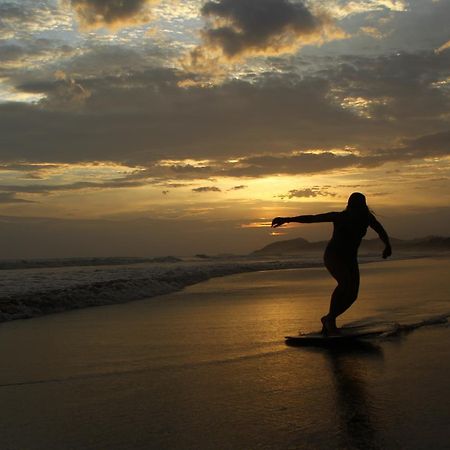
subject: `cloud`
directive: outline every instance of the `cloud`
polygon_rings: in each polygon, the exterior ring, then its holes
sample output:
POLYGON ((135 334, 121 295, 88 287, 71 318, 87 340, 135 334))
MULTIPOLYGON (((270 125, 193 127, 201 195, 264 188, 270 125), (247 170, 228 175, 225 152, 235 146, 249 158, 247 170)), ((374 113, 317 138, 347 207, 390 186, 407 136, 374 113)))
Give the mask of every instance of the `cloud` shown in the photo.
POLYGON ((29 38, 31 34, 38 32, 54 30, 56 28, 67 30, 71 28, 71 22, 70 18, 62 9, 57 7, 57 2, 52 2, 28 0, 21 0, 19 1, 8 1, 0 3, 0 39, 12 39, 29 38))
POLYGON ((438 48, 434 51, 437 53, 443 52, 444 51, 450 48, 450 40, 443 44, 438 48))
POLYGON ((75 54, 76 50, 69 45, 63 44, 48 39, 41 38, 28 41, 23 41, 19 44, 10 42, 9 40, 0 41, 0 60, 3 66, 0 73, 4 75, 9 70, 16 68, 24 68, 29 70, 31 65, 53 62, 57 61, 75 54))
POLYGON ((283 199, 286 198, 290 199, 295 198, 314 198, 320 196, 329 196, 333 197, 338 194, 328 191, 328 187, 323 187, 315 186, 311 188, 295 189, 291 190, 286 194, 275 196, 283 199))
POLYGON ((187 184, 183 183, 169 183, 165 184, 167 187, 174 188, 179 188, 187 186, 187 184))
POLYGON ((123 26, 148 22, 150 19, 150 15, 146 5, 154 2, 150 0, 69 0, 72 7, 78 15, 81 25, 88 28, 109 27, 113 28, 123 26))
POLYGON ((182 76, 175 71, 166 69, 153 69, 121 77, 109 76, 75 79, 90 95, 86 107, 82 112, 77 111, 60 114, 51 105, 66 103, 65 88, 70 87, 65 80, 24 83, 17 87, 28 93, 42 93, 50 98, 49 107, 23 104, 0 104, 0 129, 3 143, 0 152, 2 161, 19 160, 46 162, 103 161, 129 160, 139 164, 186 155, 193 157, 219 155, 225 153, 243 154, 249 145, 262 151, 270 149, 277 150, 288 140, 290 146, 296 141, 294 135, 303 135, 302 140, 307 145, 312 142, 308 135, 311 121, 317 118, 325 128, 332 115, 333 129, 338 122, 344 127, 344 117, 349 118, 347 113, 342 114, 333 107, 329 108, 324 100, 326 86, 324 82, 297 82, 289 77, 285 82, 281 80, 267 80, 261 85, 244 82, 231 82, 217 88, 181 88, 176 84, 182 76), (25 127, 28 133, 19 133, 25 127))
POLYGON ((193 188, 192 191, 197 193, 212 192, 221 192, 220 188, 219 188, 215 186, 210 187, 207 186, 203 187, 193 188))
MULTIPOLYGON (((209 179, 213 177, 255 178, 273 175, 303 175, 330 172, 354 167, 363 168, 374 168, 390 162, 405 162, 433 157, 439 158, 448 156, 450 152, 450 129, 441 132, 422 136, 412 139, 405 139, 394 147, 374 149, 364 154, 359 152, 325 151, 297 151, 275 155, 268 154, 264 155, 247 156, 235 159, 231 162, 227 160, 210 160, 208 165, 198 168, 191 164, 177 163, 161 166, 157 162, 150 168, 139 175, 149 178, 156 177, 171 179, 209 179)), ((286 194, 280 195, 281 198, 325 196, 334 196, 335 194, 327 191, 328 187, 323 186, 305 189, 293 190, 286 194)), ((240 185, 228 190, 237 190, 245 188, 245 185, 240 185)))
MULTIPOLYGON (((404 139, 399 146, 374 150, 366 154, 352 153, 344 154, 336 152, 296 152, 279 156, 266 155, 240 158, 232 167, 226 163, 218 170, 212 172, 209 176, 216 176, 220 175, 229 176, 254 177, 276 174, 304 174, 325 172, 352 167, 370 168, 380 166, 389 162, 410 161, 433 157, 447 157, 450 153, 450 129, 440 132, 426 135, 411 139, 404 139)), ((307 190, 291 191, 295 193, 304 194, 318 193, 317 189, 313 188, 311 192, 307 190)))
POLYGON ((364 26, 360 28, 361 33, 367 34, 375 39, 381 39, 385 36, 384 35, 378 28, 371 26, 364 26))
POLYGON ((450 102, 446 87, 438 88, 433 84, 449 75, 450 52, 406 54, 370 57, 342 57, 316 75, 301 77, 292 72, 260 74, 251 80, 231 80, 218 86, 181 88, 177 83, 187 75, 177 70, 157 67, 126 73, 76 75, 75 64, 73 72, 66 72, 69 79, 50 79, 34 80, 15 85, 22 92, 46 96, 47 100, 38 104, 8 103, 0 104, 0 160, 6 163, 66 163, 104 161, 147 168, 157 177, 159 172, 165 180, 170 172, 174 182, 181 179, 206 178, 217 172, 230 176, 260 176, 268 172, 308 173, 354 166, 361 162, 360 156, 377 156, 373 163, 389 158, 389 151, 396 148, 407 151, 401 140, 436 134, 448 128, 447 120, 450 102), (366 99, 370 102, 370 119, 353 112, 344 101, 351 96, 366 99), (211 163, 193 165, 174 163, 172 168, 158 165, 161 160, 183 160, 187 159, 217 161, 220 166, 211 168, 211 163), (339 153, 334 150, 354 147, 358 152, 339 153), (228 160, 240 160, 234 164, 224 164, 228 160), (387 154, 379 155, 381 149, 385 149, 387 154), (376 100, 387 98, 385 103, 376 100))
MULTIPOLYGON (((168 183, 163 180, 212 180, 218 177, 247 178, 255 178, 277 174, 295 175, 300 174, 310 174, 333 171, 333 170, 359 166, 374 166, 382 164, 384 160, 388 160, 389 156, 383 157, 379 160, 373 156, 365 157, 348 152, 344 153, 340 152, 320 151, 296 151, 277 155, 263 154, 265 155, 246 156, 234 159, 231 163, 228 159, 210 159, 207 164, 203 163, 200 167, 181 161, 169 164, 164 160, 155 162, 145 169, 129 175, 127 179, 136 181, 155 180, 151 183, 162 184, 168 187, 172 186, 183 187, 188 185, 181 183, 168 183)), ((227 191, 235 191, 247 188, 244 184, 232 187, 227 191)), ((215 191, 219 188, 197 188, 196 192, 215 191)))
POLYGON ((191 60, 193 67, 198 66, 206 60, 211 59, 212 54, 217 50, 224 59, 232 60, 254 55, 276 55, 295 51, 300 47, 307 44, 319 44, 331 39, 341 38, 345 37, 345 33, 336 27, 328 16, 321 14, 313 14, 304 3, 287 0, 221 0, 205 2, 201 10, 202 16, 207 20, 207 24, 201 32, 203 45, 196 48, 191 54, 191 60))
POLYGON ((85 102, 90 96, 91 92, 80 83, 69 75, 59 69, 55 74, 56 82, 49 86, 49 89, 46 96, 40 103, 41 105, 46 107, 46 109, 59 110, 77 109, 83 106, 85 102))
POLYGON ((13 192, 0 192, 0 204, 24 203, 35 203, 35 202, 28 200, 17 198, 13 192))
POLYGON ((114 179, 101 182, 79 181, 78 182, 62 184, 39 184, 17 185, 0 185, 0 191, 4 191, 10 193, 46 194, 50 194, 55 192, 68 191, 75 191, 87 189, 91 190, 96 189, 130 188, 143 186, 151 183, 151 181, 143 179, 143 180, 131 180, 126 177, 122 178, 114 179))
POLYGON ((412 158, 421 158, 445 156, 450 155, 450 130, 446 130, 441 132, 422 136, 412 139, 404 139, 402 146, 394 149, 390 149, 382 151, 382 155, 386 155, 390 154, 412 158))
POLYGON ((241 158, 236 163, 228 164, 224 164, 220 169, 211 174, 215 176, 219 175, 234 177, 259 177, 274 174, 307 174, 325 172, 360 165, 363 161, 362 157, 353 154, 343 155, 325 151, 321 152, 309 152, 296 152, 292 154, 254 156, 241 158))
POLYGON ((34 22, 35 19, 32 14, 33 10, 22 5, 16 3, 10 2, 5 3, 0 3, 0 38, 10 38, 14 37, 15 28, 18 24, 22 24, 26 26, 34 22))
POLYGON ((48 169, 53 169, 58 167, 58 165, 52 164, 30 164, 18 162, 19 163, 5 164, 0 164, 0 171, 8 171, 31 172, 39 172, 48 169))
POLYGON ((362 107, 367 108, 368 118, 395 122, 398 131, 409 122, 424 123, 432 118, 443 119, 450 106, 449 102, 450 98, 438 90, 435 83, 448 76, 448 65, 450 61, 450 52, 445 52, 438 54, 430 51, 417 53, 397 53, 384 56, 372 57, 346 57, 346 61, 336 67, 334 73, 329 72, 330 92, 330 98, 334 95, 337 102, 343 107, 348 106, 350 110, 355 101, 360 101, 362 107))
POLYGON ((372 13, 379 11, 388 11, 403 12, 407 10, 408 6, 406 0, 354 0, 350 1, 346 0, 316 0, 316 2, 334 14, 332 15, 342 19, 345 17, 358 14, 371 13, 370 17, 373 21, 374 14, 372 13))
POLYGON ((239 185, 235 186, 229 189, 230 191, 241 190, 247 188, 247 186, 245 185, 239 185))
POLYGON ((12 172, 18 172, 14 175, 18 178, 23 179, 36 180, 45 178, 48 171, 60 168, 63 170, 59 165, 55 164, 30 164, 18 162, 19 163, 5 164, 0 164, 0 176, 5 173, 12 172))

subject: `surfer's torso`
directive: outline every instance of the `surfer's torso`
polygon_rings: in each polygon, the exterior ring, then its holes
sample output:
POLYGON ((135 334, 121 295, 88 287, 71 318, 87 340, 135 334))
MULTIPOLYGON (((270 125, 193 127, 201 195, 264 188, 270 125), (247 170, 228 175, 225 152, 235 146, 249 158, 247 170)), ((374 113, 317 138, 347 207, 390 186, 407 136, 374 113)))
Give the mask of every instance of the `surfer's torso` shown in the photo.
POLYGON ((343 256, 352 257, 356 257, 362 239, 365 235, 370 222, 370 215, 364 214, 355 214, 346 210, 335 214, 333 222, 333 235, 327 246, 327 252, 333 252, 343 256))

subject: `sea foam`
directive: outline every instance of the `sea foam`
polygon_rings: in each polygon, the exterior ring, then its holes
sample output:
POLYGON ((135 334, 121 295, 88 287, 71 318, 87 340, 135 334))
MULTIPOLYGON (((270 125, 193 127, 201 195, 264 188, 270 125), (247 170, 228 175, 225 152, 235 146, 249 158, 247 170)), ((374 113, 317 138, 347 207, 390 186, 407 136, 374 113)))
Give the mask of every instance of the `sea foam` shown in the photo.
POLYGON ((16 269, 1 270, 0 295, 0 321, 27 318, 72 309, 118 303, 148 298, 177 291, 187 286, 216 277, 251 271, 310 267, 321 266, 320 257, 298 259, 274 260, 259 260, 242 258, 207 261, 184 261, 177 258, 170 257, 143 261, 135 259, 120 265, 120 259, 91 261, 98 264, 88 266, 86 260, 82 260, 80 265, 76 265, 77 260, 63 261, 57 266, 57 261, 39 261, 39 267, 30 268, 30 264, 16 264, 16 269))

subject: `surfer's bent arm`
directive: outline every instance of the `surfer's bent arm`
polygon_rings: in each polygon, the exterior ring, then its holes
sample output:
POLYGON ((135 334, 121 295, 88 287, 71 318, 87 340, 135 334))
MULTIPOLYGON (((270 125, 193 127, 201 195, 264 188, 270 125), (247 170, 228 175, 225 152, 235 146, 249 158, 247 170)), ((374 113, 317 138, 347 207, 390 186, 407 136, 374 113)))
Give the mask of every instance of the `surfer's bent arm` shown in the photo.
POLYGON ((314 215, 302 215, 294 217, 277 217, 273 219, 272 223, 272 227, 277 227, 282 225, 285 223, 292 223, 290 222, 299 223, 312 223, 329 222, 333 222, 337 217, 339 213, 335 212, 331 212, 327 213, 314 215))
POLYGON ((390 242, 389 237, 387 233, 384 228, 378 220, 371 214, 370 218, 369 225, 378 235, 379 237, 385 245, 385 249, 383 253, 383 258, 385 258, 391 255, 392 251, 390 242))

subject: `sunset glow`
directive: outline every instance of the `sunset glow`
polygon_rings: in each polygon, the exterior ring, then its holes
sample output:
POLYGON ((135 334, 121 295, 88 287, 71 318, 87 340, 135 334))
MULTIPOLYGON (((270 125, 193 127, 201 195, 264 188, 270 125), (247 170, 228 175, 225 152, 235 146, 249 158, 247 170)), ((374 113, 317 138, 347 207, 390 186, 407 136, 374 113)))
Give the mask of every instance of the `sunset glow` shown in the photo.
MULTIPOLYGON (((157 240, 165 226, 182 235, 194 227, 209 235, 208 251, 220 250, 211 243, 228 235, 234 251, 248 251, 252 245, 274 241, 279 236, 305 234, 295 226, 276 232, 266 229, 272 216, 342 210, 350 192, 364 191, 372 208, 384 216, 386 225, 395 235, 410 237, 450 232, 450 133, 448 125, 450 106, 450 51, 448 30, 449 2, 428 0, 394 1, 271 1, 258 11, 259 19, 253 23, 252 1, 235 8, 235 0, 199 1, 139 1, 107 6, 95 0, 26 2, 0 1, 0 128, 0 206, 3 219, 24 222, 38 218, 73 221, 67 226, 81 226, 89 221, 123 221, 124 230, 133 233, 130 223, 137 220, 159 220, 151 235, 157 240), (270 8, 276 8, 282 18, 277 22, 270 8)), ((313 225, 304 236, 322 239, 329 230, 313 225)), ((145 251, 152 253, 150 240, 145 251)))

